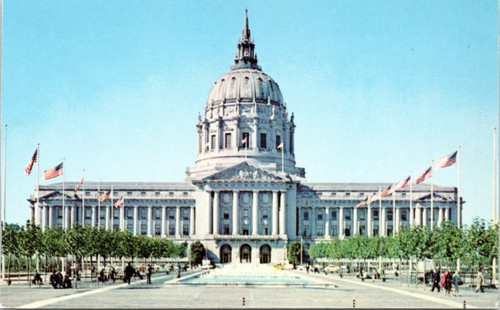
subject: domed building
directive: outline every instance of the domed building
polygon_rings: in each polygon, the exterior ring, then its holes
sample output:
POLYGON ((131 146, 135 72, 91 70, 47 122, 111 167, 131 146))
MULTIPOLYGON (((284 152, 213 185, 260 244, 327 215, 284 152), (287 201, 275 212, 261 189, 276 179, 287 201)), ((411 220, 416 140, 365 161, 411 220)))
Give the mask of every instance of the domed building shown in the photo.
POLYGON ((207 248, 207 258, 216 263, 286 263, 287 245, 293 241, 303 241, 306 248, 312 244, 359 234, 387 236, 397 232, 401 226, 416 225, 438 225, 445 220, 461 223, 461 208, 457 208, 458 196, 457 188, 436 185, 420 184, 402 188, 391 194, 382 196, 370 203, 364 203, 368 197, 387 188, 391 183, 308 183, 305 177, 305 169, 296 167, 294 148, 295 117, 288 110, 277 82, 264 72, 258 64, 246 13, 242 35, 237 45, 237 53, 230 70, 215 81, 206 101, 204 115, 198 115, 196 126, 197 154, 194 166, 187 168, 185 182, 86 182, 78 192, 73 191, 78 182, 58 183, 40 186, 39 197, 34 192, 29 199, 33 220, 42 226, 60 226, 67 228, 75 222, 112 229, 125 229, 137 234, 170 238, 176 242, 189 243, 198 240, 207 248), (120 196, 125 199, 120 208, 113 208, 113 204, 120 196), (109 192, 109 199, 99 199, 98 193, 109 192))

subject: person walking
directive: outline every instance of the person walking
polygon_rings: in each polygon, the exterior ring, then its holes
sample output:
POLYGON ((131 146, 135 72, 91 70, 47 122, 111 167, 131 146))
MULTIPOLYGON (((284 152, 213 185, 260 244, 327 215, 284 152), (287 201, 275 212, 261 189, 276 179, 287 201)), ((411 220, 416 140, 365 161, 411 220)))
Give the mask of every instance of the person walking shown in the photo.
POLYGON ((440 279, 440 273, 434 268, 432 272, 432 277, 433 285, 431 291, 432 293, 436 287, 439 293, 440 291, 440 287, 439 283, 440 279))
POLYGON ((448 271, 446 273, 444 287, 447 295, 449 296, 451 293, 452 281, 452 277, 453 277, 451 269, 448 269, 448 271))
POLYGON ((146 272, 147 282, 147 284, 152 284, 151 279, 152 271, 153 267, 152 266, 148 264, 146 272))
POLYGON ((454 288, 454 296, 461 296, 459 290, 459 285, 460 279, 459 272, 460 271, 456 270, 452 277, 452 281, 454 288))
POLYGON ((130 286, 130 281, 132 277, 135 273, 135 269, 132 267, 130 261, 126 267, 125 266, 124 272, 126 281, 130 286))
POLYGON ((479 289, 483 294, 484 292, 483 286, 484 280, 484 279, 483 275, 481 271, 481 269, 480 267, 477 271, 477 286, 475 292, 478 293, 479 289))
POLYGON ((55 290, 57 288, 58 282, 57 276, 55 270, 53 270, 51 275, 50 276, 49 281, 50 285, 52 285, 55 290))

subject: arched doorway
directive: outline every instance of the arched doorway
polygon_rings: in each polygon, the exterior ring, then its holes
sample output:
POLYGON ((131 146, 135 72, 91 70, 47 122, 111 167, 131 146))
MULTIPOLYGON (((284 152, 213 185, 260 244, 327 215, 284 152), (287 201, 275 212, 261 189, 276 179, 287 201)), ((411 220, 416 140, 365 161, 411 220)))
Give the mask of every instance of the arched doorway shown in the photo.
POLYGON ((245 244, 241 246, 240 251, 240 263, 250 263, 251 261, 251 248, 249 245, 245 244))
POLYGON ((260 263, 263 264, 267 264, 271 262, 271 249, 269 245, 265 244, 261 246, 259 255, 260 257, 260 263))
POLYGON ((227 244, 225 244, 221 247, 220 252, 220 259, 221 263, 230 263, 232 255, 231 257, 232 247, 227 244))

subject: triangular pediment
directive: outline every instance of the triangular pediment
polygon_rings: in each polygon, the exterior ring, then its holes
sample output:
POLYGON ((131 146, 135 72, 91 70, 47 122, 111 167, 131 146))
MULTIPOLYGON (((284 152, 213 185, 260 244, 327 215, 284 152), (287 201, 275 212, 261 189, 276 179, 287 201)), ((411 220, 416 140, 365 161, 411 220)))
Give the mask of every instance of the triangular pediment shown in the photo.
MULTIPOLYGON (((40 195, 40 199, 62 199, 63 195, 62 192, 58 191, 54 191, 41 196, 40 195)), ((70 193, 66 192, 64 194, 65 199, 72 199, 77 198, 75 194, 74 193, 70 193)))
POLYGON ((203 178, 204 181, 228 181, 251 182, 263 182, 284 181, 285 177, 277 174, 257 167, 248 163, 249 162, 243 162, 231 167, 203 178))
MULTIPOLYGON (((434 201, 447 202, 451 200, 443 196, 436 193, 433 194, 434 200, 434 201)), ((415 200, 430 200, 431 196, 431 194, 429 193, 427 194, 425 194, 415 200)))

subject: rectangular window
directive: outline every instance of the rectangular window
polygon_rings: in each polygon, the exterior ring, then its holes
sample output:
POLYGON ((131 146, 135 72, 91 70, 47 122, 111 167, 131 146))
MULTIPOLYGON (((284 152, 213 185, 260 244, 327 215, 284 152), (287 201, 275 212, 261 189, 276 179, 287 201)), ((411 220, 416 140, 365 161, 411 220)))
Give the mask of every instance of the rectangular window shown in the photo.
POLYGON ((406 221, 407 219, 407 210, 401 210, 401 220, 406 221))
POLYGON ((303 236, 310 236, 309 227, 308 225, 304 225, 303 230, 303 236))
POLYGON ((119 229, 119 224, 113 224, 113 231, 118 231, 119 229))
POLYGON ((266 149, 267 147, 267 134, 265 133, 261 133, 260 136, 260 148, 262 149, 266 149))
POLYGON ((374 227, 373 230, 372 236, 373 235, 374 236, 379 235, 379 231, 378 227, 374 227))
POLYGON ((118 219, 119 218, 119 214, 120 210, 118 209, 113 209, 113 217, 114 219, 118 219))
POLYGON ((365 218, 365 210, 358 210, 358 216, 359 220, 364 220, 365 218))
POLYGON ((225 148, 227 149, 231 148, 231 133, 225 133, 225 148))
POLYGON ((359 233, 360 235, 364 235, 366 230, 365 225, 360 225, 359 229, 359 233))
POLYGON ((146 192, 142 191, 144 192, 141 192, 141 196, 144 197, 146 196, 146 192))
POLYGON ((224 209, 223 216, 224 219, 229 219, 229 211, 228 209, 224 209))
POLYGON ((406 197, 406 193, 402 193, 401 195, 402 197, 406 197))
POLYGON ((317 227, 317 229, 316 236, 319 237, 320 237, 324 236, 323 227, 324 226, 321 226, 317 227))
POLYGON ((90 192, 88 191, 86 191, 85 194, 85 196, 90 196, 90 192))
POLYGON ((58 218, 62 218, 62 207, 57 207, 57 216, 58 218))
POLYGON ((160 192, 155 192, 155 196, 158 197, 160 196, 160 192))
POLYGON ((126 227, 127 231, 134 233, 133 232, 133 224, 129 223, 129 225, 128 223, 126 227))
POLYGON ((155 223, 154 230, 154 235, 159 236, 161 235, 161 224, 157 223, 155 223))
POLYGON ((309 215, 308 211, 304 211, 303 218, 304 220, 308 220, 309 218, 309 216, 307 215, 309 215))
POLYGON ((337 237, 338 235, 338 229, 336 225, 334 225, 333 227, 332 225, 331 232, 331 236, 333 236, 337 237))
POLYGON ((130 190, 128 193, 127 191, 127 196, 132 196, 133 194, 130 190))
POLYGON ((331 210, 331 219, 333 220, 337 220, 337 210, 331 210))
POLYGON ((183 220, 188 220, 189 218, 189 209, 185 208, 183 209, 182 210, 182 214, 183 214, 182 216, 183 220))
POLYGON ((351 211, 350 209, 346 209, 345 211, 344 209, 344 216, 345 220, 350 220, 351 218, 351 211))
POLYGON ((276 149, 281 143, 281 139, 280 135, 276 135, 276 149))
POLYGON ((319 211, 317 215, 317 220, 323 220, 323 215, 322 211, 319 211))
POLYGON ((154 210, 154 218, 157 219, 161 219, 161 208, 156 208, 152 209, 154 210))
POLYGON ((214 135, 212 135, 211 138, 210 148, 213 150, 214 150, 216 145, 215 146, 216 140, 216 136, 214 135))
POLYGON ((345 193, 345 196, 350 196, 350 193, 345 193))
POLYGON ((351 235, 351 227, 350 225, 346 225, 344 232, 346 232, 343 234, 347 237, 351 235))
POLYGON ((169 235, 173 236, 174 234, 175 236, 175 229, 174 225, 169 225, 169 235))
POLYGON ((224 235, 228 235, 230 234, 229 231, 229 225, 225 224, 223 227, 223 233, 224 235))
POLYGON ((172 197, 174 196, 174 192, 169 192, 169 196, 172 197))
POLYGON ((133 217, 133 208, 126 208, 126 216, 128 219, 132 219, 133 217))
POLYGON ((389 220, 393 220, 393 214, 392 210, 387 210, 387 219, 389 220))
POLYGON ((378 220, 379 218, 379 210, 375 210, 375 209, 372 211, 373 215, 373 220, 378 220))
MULTIPOLYGON (((183 235, 185 236, 189 235, 189 228, 188 224, 184 224, 183 227, 183 235)), ((228 228, 228 233, 226 234, 229 234, 229 225, 228 228)))
POLYGON ((172 209, 168 209, 168 215, 169 219, 174 219, 175 217, 175 210, 171 208, 172 209))
POLYGON ((85 208, 85 218, 87 219, 91 219, 92 210, 89 208, 85 208))
POLYGON ((248 150, 250 142, 250 140, 249 142, 250 137, 248 132, 244 132, 243 131, 242 136, 241 144, 243 148, 247 148, 248 150))
POLYGON ((101 219, 105 219, 105 211, 107 211, 103 208, 101 208, 100 211, 100 217, 101 219))
POLYGON ((145 220, 143 219, 147 219, 147 208, 145 207, 141 207, 143 208, 139 208, 139 215, 140 219, 145 220))
POLYGON ((141 235, 147 235, 147 224, 141 224, 141 235))
POLYGON ((247 229, 243 229, 243 235, 249 235, 249 230, 247 229))

